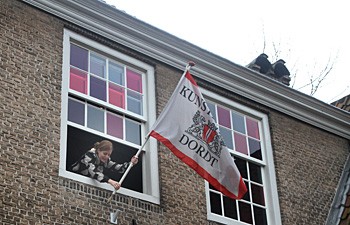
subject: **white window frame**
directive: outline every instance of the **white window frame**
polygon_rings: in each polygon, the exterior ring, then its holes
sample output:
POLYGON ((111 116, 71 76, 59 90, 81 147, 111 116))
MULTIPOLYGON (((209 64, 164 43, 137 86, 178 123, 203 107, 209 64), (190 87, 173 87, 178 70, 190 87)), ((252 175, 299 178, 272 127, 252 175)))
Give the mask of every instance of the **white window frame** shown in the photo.
MULTIPOLYGON (((101 44, 69 30, 64 29, 63 44, 63 56, 62 75, 61 120, 60 158, 59 171, 59 176, 67 178, 108 190, 113 191, 112 186, 106 183, 101 183, 95 180, 66 170, 66 156, 67 126, 69 124, 67 115, 69 86, 70 56, 70 45, 72 40, 91 47, 137 67, 145 71, 145 75, 143 80, 144 86, 143 116, 131 113, 127 113, 130 115, 141 121, 142 121, 141 130, 141 137, 145 137, 156 120, 155 93, 154 71, 153 67, 145 63, 101 44)), ((144 148, 147 153, 142 156, 143 186, 143 193, 127 189, 122 187, 118 191, 118 193, 148 201, 156 204, 160 204, 158 164, 157 141, 151 137, 144 148)), ((99 99, 94 101, 98 103, 99 99)), ((135 146, 138 148, 141 146, 135 146)))
MULTIPOLYGON (((263 161, 258 164, 262 165, 262 177, 264 186, 266 211, 266 217, 268 225, 278 224, 282 224, 281 219, 280 212, 280 208, 278 198, 277 186, 274 162, 273 159, 271 139, 270 135, 268 117, 267 115, 223 97, 217 94, 204 89, 202 89, 202 93, 209 99, 213 99, 214 102, 218 104, 230 107, 230 108, 238 110, 249 116, 258 120, 261 122, 259 126, 261 138, 262 156, 263 161)), ((209 183, 205 182, 206 197, 207 207, 207 219, 213 221, 225 224, 240 225, 247 225, 247 223, 239 221, 215 214, 211 213, 210 208, 209 183)))

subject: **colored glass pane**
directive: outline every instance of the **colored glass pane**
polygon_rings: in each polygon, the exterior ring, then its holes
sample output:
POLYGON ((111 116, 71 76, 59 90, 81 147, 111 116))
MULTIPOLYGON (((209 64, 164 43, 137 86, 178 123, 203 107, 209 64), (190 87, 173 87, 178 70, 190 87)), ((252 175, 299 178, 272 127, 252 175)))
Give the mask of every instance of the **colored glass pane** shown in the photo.
POLYGON ((107 134, 111 135, 118 138, 123 139, 123 119, 120 117, 111 113, 107 113, 107 134))
POLYGON ((261 149, 260 141, 254 140, 256 139, 248 138, 248 142, 250 155, 251 156, 257 159, 262 160, 262 156, 261 149))
POLYGON ((211 113, 214 120, 217 122, 216 119, 216 114, 215 105, 214 104, 210 102, 206 102, 208 107, 209 107, 211 113))
POLYGON ((71 65, 85 71, 88 71, 88 50, 85 49, 73 44, 71 44, 70 53, 70 65, 71 65))
POLYGON ((247 126, 248 136, 253 137, 257 139, 260 139, 259 131, 258 122, 249 118, 246 118, 246 122, 247 126))
POLYGON ((248 155, 248 151, 247 144, 246 136, 238 133, 234 132, 234 136, 235 148, 236 151, 248 155))
POLYGON ((141 74, 135 72, 131 70, 127 69, 127 87, 131 89, 132 90, 136 91, 140 93, 142 93, 142 78, 141 74))
POLYGON ((224 127, 220 126, 219 128, 221 136, 222 136, 226 145, 229 149, 233 149, 233 143, 232 134, 231 130, 228 129, 224 127))
POLYGON ((84 103, 69 98, 68 101, 68 121, 70 121, 81 125, 84 126, 85 120, 85 107, 84 103))
POLYGON ((106 81, 93 76, 91 76, 90 79, 90 96, 94 97, 103 101, 106 101, 106 81))
POLYGON ((125 108, 125 92, 124 88, 119 86, 112 83, 109 83, 109 103, 110 103, 116 106, 121 108, 125 108))
POLYGON ((228 128, 231 128, 231 122, 230 115, 230 111, 221 107, 218 106, 217 108, 218 118, 219 124, 228 128))
POLYGON ((80 92, 84 94, 87 94, 87 73, 77 69, 73 68, 71 68, 70 71, 70 89, 80 92))

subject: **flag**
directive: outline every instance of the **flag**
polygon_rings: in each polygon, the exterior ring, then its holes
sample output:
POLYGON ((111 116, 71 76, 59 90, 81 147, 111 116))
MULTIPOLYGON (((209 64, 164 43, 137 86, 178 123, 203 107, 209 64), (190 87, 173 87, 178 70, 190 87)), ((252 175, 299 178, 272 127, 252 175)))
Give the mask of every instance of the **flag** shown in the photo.
POLYGON ((151 129, 150 135, 162 143, 168 148, 181 160, 194 170, 201 176, 210 183, 213 187, 227 196, 234 199, 242 199, 247 190, 242 178, 226 146, 208 106, 201 93, 197 84, 190 73, 188 68, 186 69, 168 103, 151 129))

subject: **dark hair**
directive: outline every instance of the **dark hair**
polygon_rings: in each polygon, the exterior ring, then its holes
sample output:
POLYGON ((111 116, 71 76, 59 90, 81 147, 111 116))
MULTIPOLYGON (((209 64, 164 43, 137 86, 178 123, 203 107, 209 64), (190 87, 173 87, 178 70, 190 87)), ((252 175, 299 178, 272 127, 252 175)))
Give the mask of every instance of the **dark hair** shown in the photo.
POLYGON ((107 140, 104 140, 100 142, 96 142, 94 145, 94 149, 95 147, 96 151, 106 151, 111 149, 113 152, 113 146, 112 142, 111 142, 107 140))

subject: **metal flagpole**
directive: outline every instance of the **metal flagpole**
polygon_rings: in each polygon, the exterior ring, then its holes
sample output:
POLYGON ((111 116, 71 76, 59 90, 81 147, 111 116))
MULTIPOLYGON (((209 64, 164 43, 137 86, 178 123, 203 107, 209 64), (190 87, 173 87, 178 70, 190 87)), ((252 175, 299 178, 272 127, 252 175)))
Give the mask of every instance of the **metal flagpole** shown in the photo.
MULTIPOLYGON (((131 161, 127 169, 124 173, 119 182, 117 182, 121 185, 127 175, 133 166, 133 162, 132 164, 131 161)), ((145 145, 149 139, 149 133, 146 137, 146 138, 144 142, 141 147, 140 147, 135 155, 137 157, 138 157, 145 145)), ((107 201, 108 204, 112 199, 117 190, 115 189, 107 201)))

